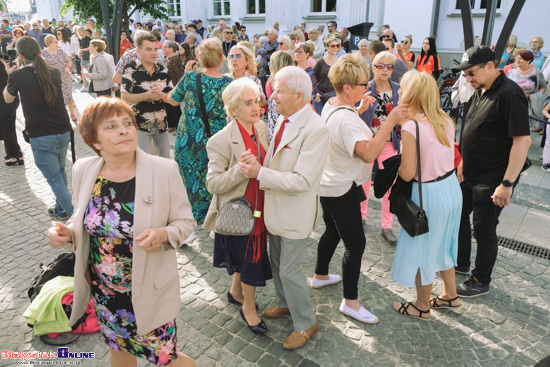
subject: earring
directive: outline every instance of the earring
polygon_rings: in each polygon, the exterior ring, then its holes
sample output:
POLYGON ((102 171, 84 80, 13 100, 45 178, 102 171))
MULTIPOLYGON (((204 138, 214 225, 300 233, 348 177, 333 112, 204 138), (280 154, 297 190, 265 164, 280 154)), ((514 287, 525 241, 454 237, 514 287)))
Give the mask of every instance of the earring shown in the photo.
POLYGON ((346 94, 345 97, 347 102, 350 103, 351 101, 351 96, 348 94, 346 94))

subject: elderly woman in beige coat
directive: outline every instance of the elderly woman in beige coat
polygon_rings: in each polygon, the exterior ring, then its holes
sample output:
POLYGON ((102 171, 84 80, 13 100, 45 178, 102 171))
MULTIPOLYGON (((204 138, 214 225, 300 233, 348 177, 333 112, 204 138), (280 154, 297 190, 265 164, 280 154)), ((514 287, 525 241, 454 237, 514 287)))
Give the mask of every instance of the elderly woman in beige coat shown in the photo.
POLYGON ((72 326, 82 316, 92 296, 96 313, 104 340, 109 347, 111 366, 137 366, 137 356, 159 366, 195 366, 194 361, 176 349, 176 318, 180 310, 180 290, 176 251, 193 230, 196 225, 177 165, 174 161, 149 155, 137 148, 137 125, 131 108, 122 100, 113 98, 100 98, 91 103, 83 112, 79 126, 79 131, 83 139, 99 156, 78 160, 73 169, 73 202, 75 210, 67 224, 58 223, 48 231, 48 238, 51 246, 58 249, 64 247, 76 253, 75 270, 74 302, 70 322, 72 326))
POLYGON ((207 150, 209 160, 206 187, 210 193, 214 194, 203 228, 214 229, 218 209, 231 199, 244 198, 260 216, 256 218, 254 232, 248 236, 235 236, 215 234, 214 255, 213 266, 227 269, 228 274, 232 275, 232 284, 227 294, 228 302, 241 305, 240 314, 243 320, 254 333, 266 333, 267 327, 258 315, 255 306, 255 287, 267 285, 265 281, 272 278, 271 269, 267 253, 267 233, 263 216, 263 205, 264 191, 260 190, 257 179, 248 179, 238 170, 238 162, 243 152, 251 152, 262 164, 268 146, 267 127, 260 119, 260 90, 257 84, 248 78, 240 78, 227 86, 222 95, 227 115, 233 119, 225 128, 217 133, 208 141, 207 150))

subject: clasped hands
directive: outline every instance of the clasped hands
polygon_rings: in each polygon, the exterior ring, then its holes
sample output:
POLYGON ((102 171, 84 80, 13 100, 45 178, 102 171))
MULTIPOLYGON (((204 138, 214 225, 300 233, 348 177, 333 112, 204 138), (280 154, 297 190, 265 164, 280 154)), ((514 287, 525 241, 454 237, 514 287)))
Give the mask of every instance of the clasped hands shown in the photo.
MULTIPOLYGON (((168 236, 166 228, 152 228, 144 230, 141 234, 134 238, 134 240, 142 249, 148 253, 153 253, 159 251, 161 248, 163 242, 168 242, 168 236)), ((47 233, 47 238, 51 247, 55 249, 60 249, 67 243, 72 241, 71 237, 72 235, 70 228, 60 222, 56 222, 55 226, 50 228, 47 233)))
POLYGON ((258 175, 262 166, 258 161, 255 155, 249 149, 241 154, 238 165, 239 170, 245 177, 249 178, 257 178, 258 175))

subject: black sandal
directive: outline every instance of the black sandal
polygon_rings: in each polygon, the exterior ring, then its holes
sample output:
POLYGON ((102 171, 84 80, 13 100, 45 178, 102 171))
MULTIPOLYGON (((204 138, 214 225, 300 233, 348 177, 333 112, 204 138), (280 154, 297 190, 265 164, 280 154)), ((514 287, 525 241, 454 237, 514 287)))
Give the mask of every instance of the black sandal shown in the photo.
POLYGON ((4 162, 7 166, 22 165, 24 165, 24 161, 23 157, 17 158, 11 157, 11 158, 6 156, 5 158, 4 156, 5 161, 4 162))
POLYGON ((412 302, 408 302, 404 303, 402 302, 400 308, 396 311, 399 313, 406 316, 419 319, 426 321, 428 321, 432 318, 430 316, 426 318, 422 317, 423 314, 430 314, 430 308, 426 311, 421 310, 416 307, 412 302), (419 316, 410 315, 407 310, 411 305, 413 308, 419 312, 419 316))
POLYGON ((461 304, 460 304, 456 306, 452 306, 452 302, 460 298, 458 296, 454 298, 449 300, 442 299, 438 297, 432 298, 430 301, 431 306, 429 307, 436 309, 436 308, 443 309, 453 308, 457 308, 461 307, 461 304), (440 304, 436 301, 446 302, 448 304, 440 304))

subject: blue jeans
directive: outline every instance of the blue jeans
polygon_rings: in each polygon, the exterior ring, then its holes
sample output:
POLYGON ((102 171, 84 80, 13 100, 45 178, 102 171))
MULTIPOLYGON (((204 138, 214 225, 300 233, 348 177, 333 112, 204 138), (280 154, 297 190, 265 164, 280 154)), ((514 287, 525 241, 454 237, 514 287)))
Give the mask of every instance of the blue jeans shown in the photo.
POLYGON ((321 115, 323 107, 329 99, 335 96, 336 96, 336 91, 331 91, 333 92, 322 93, 321 100, 320 102, 316 102, 314 99, 312 103, 315 110, 319 115, 321 115))
POLYGON ((34 138, 30 138, 30 142, 36 166, 38 167, 46 179, 52 190, 56 198, 56 211, 65 211, 69 217, 73 214, 74 209, 72 203, 72 198, 67 187, 67 177, 65 169, 66 161, 66 156, 70 139, 70 132, 50 135, 34 138))

